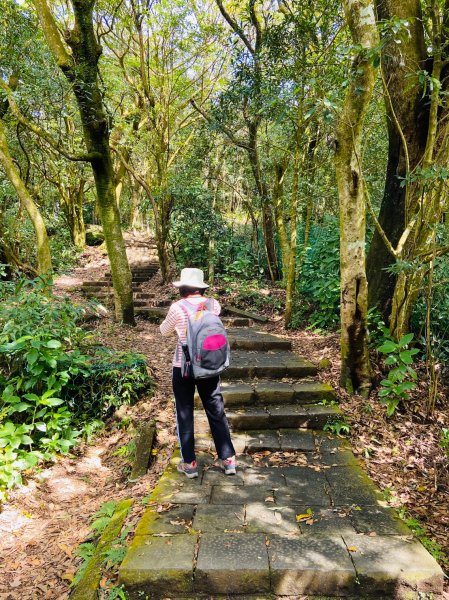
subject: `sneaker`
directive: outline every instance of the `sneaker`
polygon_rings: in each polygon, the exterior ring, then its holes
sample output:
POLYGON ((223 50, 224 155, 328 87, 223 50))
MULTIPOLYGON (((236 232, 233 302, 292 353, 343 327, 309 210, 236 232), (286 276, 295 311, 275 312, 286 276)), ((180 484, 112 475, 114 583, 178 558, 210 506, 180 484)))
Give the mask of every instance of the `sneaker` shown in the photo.
POLYGON ((189 478, 189 479, 198 477, 197 463, 198 462, 194 461, 190 463, 187 463, 181 460, 178 464, 177 467, 178 472, 183 473, 189 478))
POLYGON ((224 470, 225 475, 235 475, 236 473, 236 461, 235 456, 228 458, 221 461, 222 462, 222 466, 224 470))

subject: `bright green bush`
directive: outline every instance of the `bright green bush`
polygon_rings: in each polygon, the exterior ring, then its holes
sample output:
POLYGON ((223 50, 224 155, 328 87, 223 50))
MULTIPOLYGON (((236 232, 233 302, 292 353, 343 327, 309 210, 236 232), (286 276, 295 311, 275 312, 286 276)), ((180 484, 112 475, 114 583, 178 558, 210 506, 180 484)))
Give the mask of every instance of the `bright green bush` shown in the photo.
POLYGON ((47 460, 57 453, 67 453, 76 443, 84 431, 90 432, 94 422, 111 414, 117 405, 134 402, 150 383, 143 357, 129 354, 118 354, 90 344, 89 334, 78 325, 82 311, 67 299, 55 297, 42 280, 30 282, 23 281, 18 284, 13 295, 1 304, 0 321, 0 490, 21 483, 21 472, 36 465, 39 460, 47 460))
MULTIPOLYGON (((299 293, 303 299, 311 304, 311 310, 308 320, 313 327, 328 329, 336 328, 339 323, 340 289, 339 227, 337 219, 329 218, 322 223, 312 226, 308 246, 304 258, 302 271, 299 280, 299 293)), ((300 231, 299 240, 304 236, 300 231)))

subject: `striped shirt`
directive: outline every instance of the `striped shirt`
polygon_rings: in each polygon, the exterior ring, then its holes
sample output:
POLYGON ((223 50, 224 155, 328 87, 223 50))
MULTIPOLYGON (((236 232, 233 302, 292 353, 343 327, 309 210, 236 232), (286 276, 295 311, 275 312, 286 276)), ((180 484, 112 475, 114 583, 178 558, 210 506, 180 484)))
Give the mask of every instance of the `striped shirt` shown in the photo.
MULTIPOLYGON (((186 343, 187 327, 188 317, 186 312, 180 307, 181 299, 171 305, 167 315, 160 327, 160 331, 163 336, 168 336, 174 333, 178 334, 178 341, 173 360, 173 367, 181 367, 182 345, 186 343)), ((201 296, 191 296, 183 300, 195 306, 198 306, 208 300, 208 298, 201 296)), ((213 312, 215 315, 219 315, 221 311, 221 306, 214 298, 213 303, 213 312)))

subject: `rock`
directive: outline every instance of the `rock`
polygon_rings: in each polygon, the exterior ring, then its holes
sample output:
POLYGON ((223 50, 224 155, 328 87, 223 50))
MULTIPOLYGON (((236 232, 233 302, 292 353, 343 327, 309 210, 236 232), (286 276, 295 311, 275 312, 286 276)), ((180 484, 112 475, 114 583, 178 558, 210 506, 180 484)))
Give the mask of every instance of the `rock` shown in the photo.
POLYGON ((103 230, 101 226, 91 224, 86 227, 86 245, 91 246, 97 246, 101 245, 104 241, 104 237, 103 230))

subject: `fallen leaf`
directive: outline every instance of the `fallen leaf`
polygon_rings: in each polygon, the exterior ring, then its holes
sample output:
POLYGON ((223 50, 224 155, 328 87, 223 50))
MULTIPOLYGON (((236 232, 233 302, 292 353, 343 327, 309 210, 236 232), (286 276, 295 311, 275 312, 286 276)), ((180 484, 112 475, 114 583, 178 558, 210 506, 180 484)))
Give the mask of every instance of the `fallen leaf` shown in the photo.
POLYGON ((274 497, 270 496, 266 498, 265 497, 265 502, 272 502, 276 501, 274 499, 274 497))
POLYGON ((348 547, 348 551, 351 552, 356 552, 359 550, 356 547, 352 546, 350 547, 348 547))

